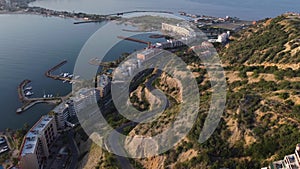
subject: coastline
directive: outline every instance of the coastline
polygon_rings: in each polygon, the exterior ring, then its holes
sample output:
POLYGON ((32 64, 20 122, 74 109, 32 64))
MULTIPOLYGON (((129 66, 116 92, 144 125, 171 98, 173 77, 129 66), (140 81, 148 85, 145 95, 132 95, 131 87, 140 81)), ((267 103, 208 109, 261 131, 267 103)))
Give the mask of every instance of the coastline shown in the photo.
POLYGON ((113 20, 121 18, 117 16, 105 15, 91 14, 79 12, 79 13, 63 11, 58 11, 45 8, 37 7, 29 7, 27 3, 24 7, 24 4, 17 4, 13 7, 12 7, 5 5, 0 5, 0 15, 9 14, 15 14, 26 15, 24 14, 33 15, 39 15, 47 17, 58 17, 62 18, 71 19, 82 21, 99 22, 113 20))

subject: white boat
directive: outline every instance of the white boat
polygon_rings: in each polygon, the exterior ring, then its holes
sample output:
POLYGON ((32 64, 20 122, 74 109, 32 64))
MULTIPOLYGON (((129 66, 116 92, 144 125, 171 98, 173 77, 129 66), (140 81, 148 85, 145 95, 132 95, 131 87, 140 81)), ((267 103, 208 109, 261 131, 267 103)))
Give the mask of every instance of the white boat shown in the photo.
POLYGON ((71 73, 63 73, 63 77, 68 77, 70 74, 71 73))
POLYGON ((25 90, 32 90, 32 86, 28 86, 30 87, 26 87, 25 90))
POLYGON ((8 151, 8 147, 4 148, 3 147, 0 151, 0 153, 2 153, 8 151))
POLYGON ((25 93, 25 96, 30 96, 34 94, 35 93, 29 91, 25 93))
POLYGON ((44 92, 43 98, 46 98, 45 89, 44 92))

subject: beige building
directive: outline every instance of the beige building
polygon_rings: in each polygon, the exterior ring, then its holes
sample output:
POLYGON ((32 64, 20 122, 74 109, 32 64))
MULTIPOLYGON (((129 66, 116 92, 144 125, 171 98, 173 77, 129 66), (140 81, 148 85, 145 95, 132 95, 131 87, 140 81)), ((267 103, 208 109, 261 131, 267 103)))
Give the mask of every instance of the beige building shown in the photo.
POLYGON ((138 53, 137 54, 137 59, 142 60, 143 61, 148 59, 154 56, 156 53, 154 49, 147 49, 142 51, 138 53))
POLYGON ((57 130, 56 123, 54 117, 46 115, 46 116, 41 117, 41 118, 30 130, 25 136, 22 145, 20 153, 20 159, 19 164, 21 169, 39 169, 44 168, 45 165, 50 154, 49 147, 52 145, 55 140, 57 136, 57 130))

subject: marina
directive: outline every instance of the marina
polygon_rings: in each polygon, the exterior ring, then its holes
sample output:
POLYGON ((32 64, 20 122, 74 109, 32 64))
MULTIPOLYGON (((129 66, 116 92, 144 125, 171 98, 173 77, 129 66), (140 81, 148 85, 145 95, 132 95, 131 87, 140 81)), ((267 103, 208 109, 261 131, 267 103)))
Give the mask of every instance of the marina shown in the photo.
MULTIPOLYGON (((16 110, 16 113, 21 113, 27 110, 37 104, 42 103, 52 104, 56 105, 60 103, 68 97, 69 96, 61 97, 57 96, 53 96, 53 94, 45 94, 45 91, 43 97, 31 98, 29 97, 35 94, 32 90, 32 86, 28 86, 31 82, 31 80, 26 79, 19 84, 18 89, 18 95, 19 99, 23 104, 21 107, 16 110)), ((58 69, 62 66, 66 64, 67 63, 66 59, 58 64, 48 70, 45 74, 46 77, 56 80, 59 80, 65 82, 73 83, 76 81, 73 81, 79 78, 77 75, 73 80, 73 74, 67 73, 61 73, 60 75, 56 75, 52 74, 53 72, 54 71, 58 69)))
MULTIPOLYGON (((63 99, 62 97, 52 97, 34 98, 28 98, 27 92, 25 92, 26 90, 25 86, 32 82, 30 81, 32 80, 25 79, 27 80, 22 81, 18 87, 18 92, 19 100, 23 103, 22 107, 18 108, 16 111, 18 114, 23 112, 27 110, 33 106, 40 103, 57 104, 61 103, 63 99)), ((29 92, 32 93, 31 95, 33 95, 33 93, 34 92, 29 92)), ((32 90, 32 87, 31 88, 32 90)))

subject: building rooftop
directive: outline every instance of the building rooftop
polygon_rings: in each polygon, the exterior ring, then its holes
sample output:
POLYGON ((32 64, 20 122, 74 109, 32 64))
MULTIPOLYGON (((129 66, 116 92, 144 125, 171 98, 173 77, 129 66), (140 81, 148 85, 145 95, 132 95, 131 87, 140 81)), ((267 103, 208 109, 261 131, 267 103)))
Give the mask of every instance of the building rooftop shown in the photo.
POLYGON ((110 82, 110 80, 108 76, 104 74, 103 74, 99 76, 99 80, 98 87, 103 87, 107 86, 110 82))
POLYGON ((61 103, 52 110, 56 113, 63 113, 63 112, 67 107, 68 109, 68 104, 65 103, 67 102, 63 102, 61 103))
POLYGON ((86 98, 92 95, 95 95, 95 89, 93 88, 81 88, 80 90, 76 92, 74 97, 70 98, 74 101, 77 102, 81 101, 81 100, 86 98))
POLYGON ((270 165, 271 169, 283 169, 284 167, 283 161, 281 160, 279 161, 274 162, 270 165))
POLYGON ((25 137, 21 150, 21 156, 23 156, 27 154, 31 154, 34 153, 35 149, 37 145, 39 135, 40 135, 48 124, 53 118, 51 116, 45 115, 47 116, 42 116, 39 121, 35 124, 25 136, 25 137))
POLYGON ((285 160, 288 160, 288 165, 292 166, 291 167, 291 168, 295 169, 293 168, 297 169, 300 168, 298 161, 296 159, 296 155, 294 154, 290 154, 292 155, 287 155, 285 158, 285 160))

